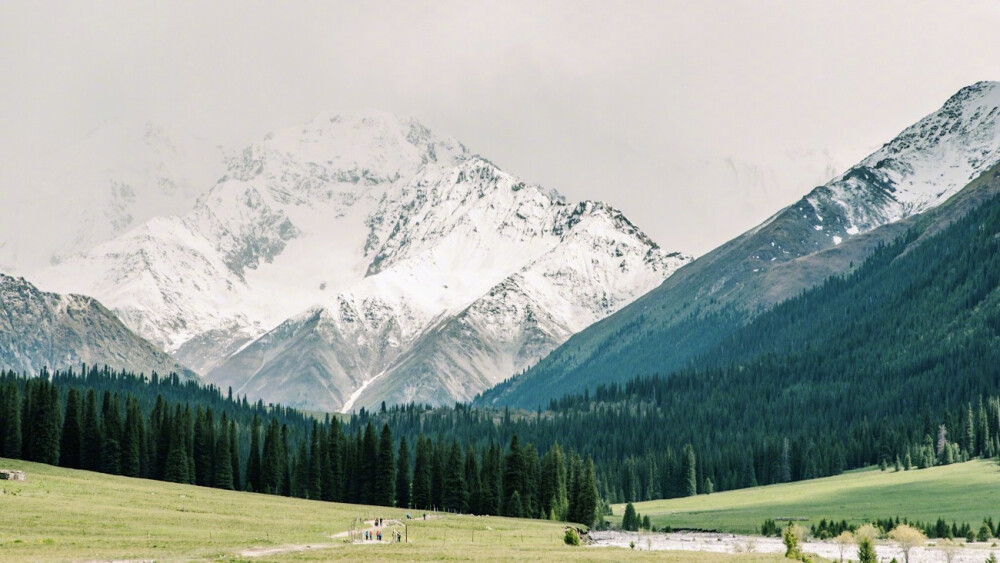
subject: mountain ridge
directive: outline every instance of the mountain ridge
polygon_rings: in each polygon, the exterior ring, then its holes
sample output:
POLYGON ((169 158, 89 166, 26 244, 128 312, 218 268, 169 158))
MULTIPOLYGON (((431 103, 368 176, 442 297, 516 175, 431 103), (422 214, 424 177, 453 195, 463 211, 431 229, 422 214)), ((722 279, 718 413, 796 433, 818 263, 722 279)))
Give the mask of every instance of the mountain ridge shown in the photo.
POLYGON ((607 380, 605 375, 627 366, 634 373, 666 373, 683 367, 695 356, 706 351, 747 319, 861 261, 872 252, 874 244, 846 244, 850 239, 936 207, 1000 159, 1000 82, 980 82, 960 90, 939 109, 922 118, 846 172, 814 190, 760 224, 696 260, 616 314, 575 335, 569 341, 525 373, 484 394, 481 403, 535 406, 566 390, 575 392, 607 380), (711 326, 701 321, 707 313, 724 309, 740 311, 733 326, 711 326), (803 258, 837 246, 842 249, 840 258, 822 267, 803 258), (671 352, 645 352, 632 346, 659 346, 671 352))

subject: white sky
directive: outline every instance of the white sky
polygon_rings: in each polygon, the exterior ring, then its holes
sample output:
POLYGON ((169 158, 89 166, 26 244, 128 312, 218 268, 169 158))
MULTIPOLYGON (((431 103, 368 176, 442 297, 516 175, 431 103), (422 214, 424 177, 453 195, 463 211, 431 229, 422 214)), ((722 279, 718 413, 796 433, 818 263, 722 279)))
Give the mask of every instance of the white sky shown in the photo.
POLYGON ((112 118, 154 120, 238 147, 274 129, 302 123, 317 113, 372 107, 415 117, 437 131, 449 133, 509 171, 575 198, 603 199, 618 207, 665 247, 701 254, 758 222, 812 188, 805 184, 766 193, 732 193, 732 186, 697 180, 701 158, 728 156, 751 163, 783 167, 789 151, 826 149, 840 165, 850 164, 944 102, 958 88, 982 79, 1000 79, 1000 2, 844 1, 517 2, 513 1, 403 2, 45 2, 6 0, 0 10, 0 165, 65 145, 112 118))

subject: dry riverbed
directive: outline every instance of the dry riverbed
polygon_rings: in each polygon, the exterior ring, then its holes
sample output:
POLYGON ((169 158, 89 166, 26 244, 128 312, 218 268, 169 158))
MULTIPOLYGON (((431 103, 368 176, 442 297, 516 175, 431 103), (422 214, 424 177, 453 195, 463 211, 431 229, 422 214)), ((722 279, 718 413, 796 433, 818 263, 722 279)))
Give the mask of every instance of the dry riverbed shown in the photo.
MULTIPOLYGON (((590 547, 629 547, 632 542, 636 550, 694 551, 716 553, 784 553, 785 548, 780 538, 699 532, 647 533, 608 531, 594 531, 589 533, 590 547)), ((1000 547, 993 548, 991 543, 961 544, 954 549, 954 556, 950 561, 957 563, 982 563, 993 550, 1000 558, 1000 547)), ((910 563, 945 563, 949 560, 946 552, 931 541, 926 546, 912 549, 910 555, 910 563)), ((840 546, 832 541, 806 541, 803 546, 803 551, 836 561, 841 557, 840 546)), ((887 542, 879 542, 876 547, 879 559, 888 561, 894 557, 902 561, 902 553, 897 545, 887 542)), ((842 556, 846 559, 857 560, 857 549, 855 545, 847 545, 842 556)))

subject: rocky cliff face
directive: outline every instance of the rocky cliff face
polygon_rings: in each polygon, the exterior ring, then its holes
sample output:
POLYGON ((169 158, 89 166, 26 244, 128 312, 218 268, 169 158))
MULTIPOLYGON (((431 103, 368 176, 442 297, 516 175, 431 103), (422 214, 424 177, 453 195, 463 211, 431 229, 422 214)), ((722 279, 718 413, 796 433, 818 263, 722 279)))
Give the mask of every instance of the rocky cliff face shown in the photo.
POLYGON ((94 299, 77 295, 59 295, 42 292, 22 278, 15 278, 0 274, 0 367, 30 374, 37 374, 42 368, 55 369, 78 368, 83 363, 91 365, 107 365, 115 369, 125 369, 149 374, 154 371, 164 375, 175 372, 183 376, 194 376, 169 356, 134 334, 118 320, 116 316, 94 299))

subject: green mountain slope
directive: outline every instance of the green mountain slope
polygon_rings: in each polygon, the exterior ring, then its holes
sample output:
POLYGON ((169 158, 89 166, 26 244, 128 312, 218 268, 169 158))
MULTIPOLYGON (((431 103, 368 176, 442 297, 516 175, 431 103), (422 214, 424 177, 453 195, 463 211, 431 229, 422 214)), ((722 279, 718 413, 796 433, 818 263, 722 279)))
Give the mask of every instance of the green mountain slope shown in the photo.
POLYGON ((921 213, 941 218, 940 204, 957 194, 968 182, 1000 162, 1000 154, 993 148, 1000 136, 1000 84, 982 83, 961 90, 937 112, 925 117, 844 174, 819 187, 757 227, 680 269, 660 286, 627 307, 578 334, 527 371, 484 393, 476 403, 533 407, 565 394, 642 374, 667 373, 697 364, 694 360, 712 350, 737 329, 761 312, 863 262, 875 249, 905 233, 921 213))

